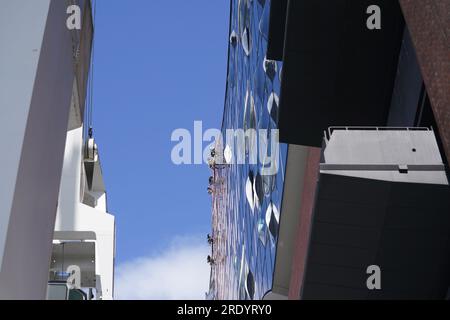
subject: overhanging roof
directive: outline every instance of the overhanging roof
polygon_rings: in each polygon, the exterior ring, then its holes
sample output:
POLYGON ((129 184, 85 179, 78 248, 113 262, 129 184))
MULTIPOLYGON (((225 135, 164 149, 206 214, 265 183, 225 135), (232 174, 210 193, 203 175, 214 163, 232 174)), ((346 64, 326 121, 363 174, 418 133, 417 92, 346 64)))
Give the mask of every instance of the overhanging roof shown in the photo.
POLYGON ((322 143, 323 131, 330 126, 385 126, 390 105, 404 26, 404 21, 398 1, 386 0, 301 0, 295 0, 288 3, 280 108, 280 138, 282 142, 319 147, 322 143), (377 5, 381 8, 382 30, 368 30, 366 22, 369 16, 366 12, 369 5, 377 5))

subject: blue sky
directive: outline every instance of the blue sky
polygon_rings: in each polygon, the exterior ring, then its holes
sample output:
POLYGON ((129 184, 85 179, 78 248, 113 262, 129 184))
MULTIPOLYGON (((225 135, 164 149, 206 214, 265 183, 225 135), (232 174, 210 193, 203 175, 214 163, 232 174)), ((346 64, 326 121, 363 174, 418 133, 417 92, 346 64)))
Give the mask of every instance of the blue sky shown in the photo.
MULTIPOLYGON (((225 90, 229 13, 229 0, 191 0, 133 0, 129 1, 107 0, 97 0, 94 103, 94 134, 98 142, 108 194, 109 211, 116 216, 117 228, 117 253, 116 262, 120 272, 125 264, 130 271, 132 262, 141 262, 146 259, 158 259, 175 250, 181 239, 185 250, 189 244, 203 246, 203 241, 210 230, 211 202, 206 190, 209 173, 207 165, 175 166, 171 160, 171 150, 175 144, 170 140, 173 129, 184 128, 193 131, 194 120, 202 120, 204 128, 220 128, 222 116, 225 90)), ((200 262, 206 265, 206 255, 200 262)))

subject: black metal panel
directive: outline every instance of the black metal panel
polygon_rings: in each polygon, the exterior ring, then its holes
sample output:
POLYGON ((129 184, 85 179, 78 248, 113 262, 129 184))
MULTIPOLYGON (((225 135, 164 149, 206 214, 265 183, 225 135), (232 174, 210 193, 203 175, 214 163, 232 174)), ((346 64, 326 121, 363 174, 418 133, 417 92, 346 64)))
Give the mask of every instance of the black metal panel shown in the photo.
POLYGON ((285 32, 288 0, 271 0, 270 14, 269 33, 268 41, 267 54, 267 58, 271 60, 276 60, 280 61, 283 57, 284 46, 285 32))
POLYGON ((322 142, 323 130, 331 126, 382 126, 386 125, 391 100, 404 26, 404 21, 398 1, 388 0, 303 0, 301 1, 289 1, 288 5, 280 109, 280 137, 282 142, 320 147, 322 142), (369 5, 377 5, 381 8, 382 30, 369 30, 366 23, 369 16, 366 12, 369 5))
POLYGON ((325 174, 321 174, 319 179, 303 288, 301 296, 304 299, 444 299, 450 284, 450 190, 448 186, 440 185, 392 182, 325 174), (367 275, 366 270, 369 265, 378 265, 381 269, 381 290, 369 290, 366 286, 367 275))

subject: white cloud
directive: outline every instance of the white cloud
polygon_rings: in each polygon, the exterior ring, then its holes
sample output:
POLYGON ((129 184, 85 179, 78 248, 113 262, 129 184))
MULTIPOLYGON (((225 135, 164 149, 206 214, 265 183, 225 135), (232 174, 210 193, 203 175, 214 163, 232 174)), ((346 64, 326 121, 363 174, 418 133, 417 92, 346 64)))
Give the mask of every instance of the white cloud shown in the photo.
POLYGON ((176 237, 168 249, 156 255, 147 257, 143 257, 120 264, 116 269, 115 294, 115 299, 130 300, 168 300, 185 299, 189 300, 204 299, 209 285, 210 268, 206 262, 206 256, 210 253, 210 248, 198 237, 176 237))

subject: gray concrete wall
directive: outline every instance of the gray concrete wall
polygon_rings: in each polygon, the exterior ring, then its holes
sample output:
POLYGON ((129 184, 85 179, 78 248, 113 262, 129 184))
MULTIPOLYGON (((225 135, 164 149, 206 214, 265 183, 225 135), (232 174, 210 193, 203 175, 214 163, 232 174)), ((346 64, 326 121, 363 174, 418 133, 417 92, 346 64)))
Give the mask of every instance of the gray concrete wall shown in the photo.
POLYGON ((64 151, 69 111, 74 78, 72 43, 72 36, 66 26, 66 2, 58 0, 3 0, 0 15, 0 109, 0 148, 2 152, 0 163, 0 299, 45 299, 52 240, 64 151))
POLYGON ((33 91, 34 81, 39 59, 39 54, 42 44, 42 35, 45 29, 46 18, 50 1, 40 2, 32 2, 27 7, 23 5, 28 1, 18 1, 10 0, 2 2, 2 9, 0 13, 0 40, 3 45, 0 48, 0 128, 1 132, 0 149, 3 150, 1 159, 0 176, 0 266, 2 261, 7 229, 9 222, 9 214, 11 210, 15 185, 29 110, 33 91))

